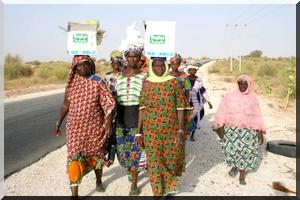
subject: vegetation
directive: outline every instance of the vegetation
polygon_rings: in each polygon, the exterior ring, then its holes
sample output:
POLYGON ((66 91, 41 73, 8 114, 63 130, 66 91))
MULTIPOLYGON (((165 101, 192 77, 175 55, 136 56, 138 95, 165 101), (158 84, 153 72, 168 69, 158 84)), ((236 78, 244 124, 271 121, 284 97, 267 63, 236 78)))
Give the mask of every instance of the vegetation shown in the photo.
POLYGON ((216 62, 209 70, 210 73, 214 73, 219 74, 223 76, 223 80, 227 82, 234 82, 239 75, 244 74, 249 75, 254 81, 254 88, 256 92, 261 92, 271 97, 279 98, 286 101, 286 107, 290 98, 295 99, 296 95, 296 57, 282 58, 273 58, 261 57, 262 53, 258 58, 258 54, 254 54, 257 56, 249 56, 245 57, 242 61, 242 69, 239 73, 239 62, 237 59, 233 59, 233 71, 231 74, 229 69, 230 63, 230 59, 221 59, 216 62))
MULTIPOLYGON (((4 90, 16 89, 20 89, 30 87, 35 85, 56 84, 65 84, 68 76, 71 63, 67 62, 59 61, 41 62, 36 60, 24 63, 23 64, 22 60, 19 55, 13 56, 9 54, 5 57, 4 72, 4 90)), ((102 59, 101 62, 96 62, 96 73, 100 75, 100 76, 104 76, 106 72, 110 71, 111 67, 109 63, 106 60, 102 59)))

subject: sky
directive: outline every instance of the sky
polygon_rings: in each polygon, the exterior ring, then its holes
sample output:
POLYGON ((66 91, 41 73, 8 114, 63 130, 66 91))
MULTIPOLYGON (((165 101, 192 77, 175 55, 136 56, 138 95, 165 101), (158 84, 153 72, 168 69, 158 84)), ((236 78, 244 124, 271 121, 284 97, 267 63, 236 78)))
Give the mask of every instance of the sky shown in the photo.
POLYGON ((67 34, 57 26, 67 27, 68 21, 81 22, 87 19, 99 19, 100 27, 106 31, 105 37, 98 49, 96 59, 108 59, 111 51, 118 49, 121 42, 126 36, 126 27, 137 21, 137 29, 143 33, 143 20, 176 21, 176 34, 175 49, 185 57, 199 57, 206 56, 212 58, 220 58, 229 57, 232 51, 233 56, 245 55, 254 50, 261 50, 265 56, 272 57, 296 56, 296 5, 279 4, 253 4, 175 5, 98 5, 25 5, 5 4, 4 9, 4 53, 19 54, 24 61, 38 60, 43 61, 59 60, 70 61, 73 57, 67 54, 67 34))

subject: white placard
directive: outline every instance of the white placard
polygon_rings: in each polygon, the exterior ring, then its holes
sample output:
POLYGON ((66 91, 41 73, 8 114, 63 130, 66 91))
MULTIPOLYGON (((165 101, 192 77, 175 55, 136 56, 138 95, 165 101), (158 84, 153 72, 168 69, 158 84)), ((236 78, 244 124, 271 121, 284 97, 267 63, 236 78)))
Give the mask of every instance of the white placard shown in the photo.
POLYGON ((68 32, 68 44, 67 53, 70 55, 95 55, 97 52, 97 46, 96 35, 96 31, 72 31, 68 32))
POLYGON ((147 25, 145 35, 145 55, 150 58, 151 57, 167 57, 167 60, 168 59, 174 56, 175 48, 175 30, 176 24, 175 22, 167 21, 147 21, 146 24, 147 25))

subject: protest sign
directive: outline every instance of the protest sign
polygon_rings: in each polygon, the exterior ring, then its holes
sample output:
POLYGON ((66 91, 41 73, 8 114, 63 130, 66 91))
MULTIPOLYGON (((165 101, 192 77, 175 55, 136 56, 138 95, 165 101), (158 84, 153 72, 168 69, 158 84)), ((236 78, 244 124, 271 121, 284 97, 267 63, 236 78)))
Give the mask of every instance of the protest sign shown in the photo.
POLYGON ((97 52, 97 48, 96 31, 69 31, 68 34, 68 44, 67 53, 70 55, 95 55, 97 52))
POLYGON ((151 57, 167 57, 168 60, 172 57, 174 56, 175 46, 175 28, 176 24, 175 22, 165 21, 148 21, 146 22, 145 43, 145 55, 150 58, 151 57))

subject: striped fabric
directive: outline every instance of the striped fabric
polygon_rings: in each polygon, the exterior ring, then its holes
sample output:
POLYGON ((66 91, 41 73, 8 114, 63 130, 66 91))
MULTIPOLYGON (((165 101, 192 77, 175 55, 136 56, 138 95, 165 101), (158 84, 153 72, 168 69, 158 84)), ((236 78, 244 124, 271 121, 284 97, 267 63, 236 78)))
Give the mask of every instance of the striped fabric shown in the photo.
POLYGON ((117 79, 116 89, 117 91, 117 100, 119 105, 128 106, 135 105, 139 105, 140 101, 140 91, 141 93, 143 83, 147 75, 148 74, 143 72, 132 77, 128 77, 118 76, 117 79))

